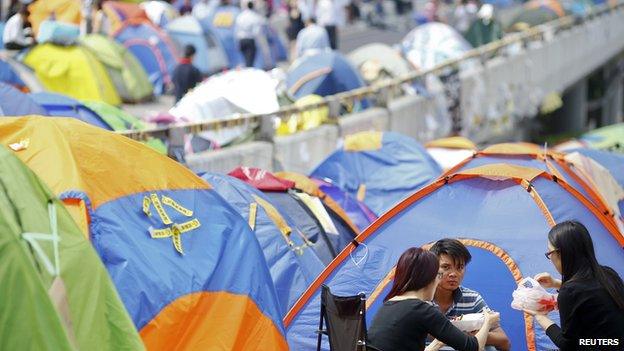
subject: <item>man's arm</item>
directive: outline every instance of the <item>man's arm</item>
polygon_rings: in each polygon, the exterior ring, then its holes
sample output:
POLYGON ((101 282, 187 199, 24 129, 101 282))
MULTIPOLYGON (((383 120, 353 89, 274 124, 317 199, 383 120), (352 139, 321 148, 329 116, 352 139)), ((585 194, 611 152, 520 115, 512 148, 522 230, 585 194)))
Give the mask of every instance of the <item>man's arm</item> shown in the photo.
POLYGON ((511 344, 508 337, 502 328, 499 326, 489 332, 487 338, 486 345, 490 345, 495 347, 499 350, 503 351, 507 351, 511 349, 511 344))

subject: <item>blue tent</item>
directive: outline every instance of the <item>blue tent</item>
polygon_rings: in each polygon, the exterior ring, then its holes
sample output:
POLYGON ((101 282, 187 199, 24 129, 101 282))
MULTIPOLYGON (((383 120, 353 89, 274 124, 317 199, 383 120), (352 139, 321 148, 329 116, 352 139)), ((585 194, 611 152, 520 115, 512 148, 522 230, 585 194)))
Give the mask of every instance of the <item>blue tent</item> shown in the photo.
POLYGON ((378 218, 364 203, 359 201, 354 197, 331 183, 329 179, 322 180, 318 179, 312 179, 318 184, 319 188, 339 205, 345 212, 348 217, 358 228, 358 232, 362 231, 378 218))
POLYGON ((16 87, 25 87, 26 85, 19 76, 13 69, 9 63, 1 59, 0 60, 0 82, 6 83, 16 87))
POLYGON ((311 173, 312 177, 323 179, 330 179, 332 183, 366 204, 376 215, 380 215, 392 207, 401 200, 437 177, 442 171, 440 167, 429 155, 426 150, 413 139, 398 133, 388 132, 363 132, 347 137, 343 147, 336 151, 325 160, 311 173))
POLYGON ((288 70, 286 82, 288 93, 297 99, 307 95, 314 94, 322 96, 330 95, 359 88, 365 85, 357 70, 350 64, 346 58, 337 52, 327 51, 299 58, 288 70))
MULTIPOLYGON (((227 6, 219 6, 210 14, 206 17, 200 20, 203 26, 211 29, 220 41, 228 57, 229 67, 233 68, 244 64, 244 59, 240 51, 238 42, 235 37, 235 24, 237 16, 241 13, 240 7, 229 5, 227 6)), ((265 25, 262 30, 263 37, 266 39, 267 46, 262 45, 262 43, 256 42, 258 48, 254 61, 254 67, 261 69, 270 69, 275 67, 277 62, 286 60, 288 55, 286 47, 275 31, 269 25, 265 25)))
MULTIPOLYGON (((522 278, 544 272, 556 274, 554 266, 542 255, 547 249, 547 233, 556 223, 573 219, 582 222, 591 233, 599 261, 624 275, 624 239, 603 213, 589 203, 580 200, 579 194, 562 181, 539 169, 505 164, 490 164, 442 177, 407 198, 381 217, 365 231, 334 260, 284 319, 290 348, 294 350, 311 349, 316 345, 316 337, 313 332, 318 325, 321 284, 328 285, 336 295, 354 295, 363 291, 367 297, 367 322, 372 321, 391 285, 394 267, 400 255, 409 247, 420 247, 445 237, 459 238, 473 254, 463 285, 480 292, 489 306, 501 314, 501 325, 510 338, 514 350, 538 350, 555 349, 540 327, 536 326, 532 318, 526 318, 522 312, 511 309, 512 292, 522 278)), ((552 318, 559 319, 554 312, 552 318)))
POLYGON ((569 150, 568 153, 577 152, 583 155, 592 159, 597 162, 608 170, 620 186, 624 187, 624 156, 620 154, 613 152, 605 151, 596 149, 584 148, 579 148, 577 149, 569 150))
POLYGON ((308 244, 304 235, 293 221, 285 213, 282 209, 272 204, 270 200, 260 191, 238 179, 227 175, 210 173, 200 176, 211 184, 220 196, 224 198, 251 226, 262 248, 276 289, 282 312, 282 316, 292 307, 297 300, 320 273, 325 266, 308 244))
POLYGON ((108 130, 113 130, 98 114, 77 100, 61 94, 43 92, 30 94, 33 100, 41 106, 47 112, 41 113, 43 115, 65 117, 69 117, 74 118, 95 126, 108 130))
POLYGON ((266 197, 278 208, 282 210, 282 214, 291 218, 296 225, 311 243, 317 255, 325 265, 332 261, 337 252, 336 247, 340 238, 339 233, 333 234, 328 233, 323 226, 310 207, 304 203, 302 192, 295 188, 295 182, 279 178, 268 172, 255 168, 239 167, 228 174, 241 180, 263 192, 266 197))
POLYGON ((131 53, 135 55, 147 73, 151 83, 154 87, 154 94, 159 95, 165 93, 167 85, 171 83, 171 76, 177 64, 177 54, 173 44, 168 36, 164 32, 150 24, 145 22, 128 22, 120 29, 114 35, 115 40, 125 46, 131 53))
POLYGON ((193 60, 193 64, 204 74, 210 74, 221 71, 228 68, 228 59, 220 41, 208 26, 202 25, 194 16, 184 16, 174 20, 168 24, 166 29, 169 36, 178 44, 179 49, 183 49, 185 45, 192 44, 196 50, 196 54, 193 60))
POLYGON ((240 51, 237 40, 234 35, 234 29, 236 17, 240 14, 240 8, 231 5, 229 6, 219 6, 210 14, 206 17, 201 19, 202 25, 211 29, 220 41, 227 56, 230 69, 245 63, 240 51))
POLYGON ((562 154, 547 151, 534 144, 518 143, 504 143, 492 145, 476 153, 472 157, 465 160, 447 172, 452 173, 458 170, 476 167, 489 164, 505 162, 505 163, 540 169, 566 181, 571 186, 578 191, 588 200, 603 211, 609 211, 609 207, 594 188, 592 184, 587 183, 580 172, 572 165, 567 162, 562 154))
POLYGON ((0 116, 17 116, 35 114, 40 115, 45 114, 45 110, 35 101, 28 95, 23 93, 17 89, 10 85, 0 82, 0 116))

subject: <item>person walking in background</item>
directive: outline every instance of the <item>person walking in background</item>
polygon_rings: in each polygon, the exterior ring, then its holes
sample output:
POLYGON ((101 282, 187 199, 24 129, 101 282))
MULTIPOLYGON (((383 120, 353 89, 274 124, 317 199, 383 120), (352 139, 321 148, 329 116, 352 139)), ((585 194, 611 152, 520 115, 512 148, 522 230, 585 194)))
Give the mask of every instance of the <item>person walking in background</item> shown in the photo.
POLYGON ((478 8, 477 4, 472 0, 459 0, 453 12, 453 25, 456 30, 462 34, 465 34, 468 30, 473 21, 476 19, 478 8))
POLYGON ((177 102, 190 90, 202 81, 202 76, 198 68, 195 67, 192 63, 196 50, 194 46, 189 44, 184 47, 184 56, 180 61, 179 65, 175 68, 171 78, 174 85, 174 89, 175 101, 177 102))
POLYGON ((6 24, 2 35, 4 47, 9 50, 21 50, 29 47, 35 44, 35 41, 33 37, 32 28, 28 19, 28 14, 29 14, 27 6, 31 1, 21 1, 18 12, 9 18, 6 24))
MULTIPOLYGON (((579 339, 608 339, 624 341, 624 284, 621 278, 612 268, 600 265, 596 259, 593 242, 589 233, 584 225, 575 221, 565 221, 554 226, 548 234, 548 250, 545 255, 551 261, 555 268, 562 276, 562 280, 555 279, 548 273, 536 274, 535 279, 545 288, 554 288, 560 290, 557 299, 560 316, 561 326, 559 326, 544 314, 539 311, 524 310, 533 316, 559 350, 565 351, 582 349, 579 339)), ((622 350, 622 343, 620 347, 612 349, 622 350)), ((598 345, 595 349, 601 349, 598 345)))
POLYGON ((191 2, 191 0, 184 0, 183 4, 180 8, 179 12, 181 16, 183 16, 187 14, 191 14, 193 10, 193 6, 191 2))
POLYGON ((265 22, 263 17, 258 14, 254 11, 254 6, 253 1, 248 1, 246 7, 246 9, 241 12, 236 19, 235 26, 235 36, 239 43, 240 50, 244 58, 246 67, 253 67, 255 57, 257 50, 256 39, 259 35, 265 22))
POLYGON ((306 27, 298 33, 296 44, 296 58, 305 55, 303 54, 327 50, 331 50, 329 37, 327 31, 322 27, 316 24, 315 18, 310 18, 306 23, 306 27))
POLYGON ((107 35, 110 33, 110 22, 102 6, 103 0, 98 0, 94 3, 93 16, 93 33, 97 33, 107 35))
POLYGON ((290 56, 292 60, 297 57, 296 45, 296 41, 299 33, 305 26, 303 18, 303 14, 300 8, 300 0, 289 0, 287 4, 288 13, 289 17, 289 21, 287 29, 287 36, 289 40, 290 50, 290 56))
POLYGON ((370 328, 368 332, 369 344, 381 350, 403 351, 416 350, 436 351, 446 344, 460 351, 473 351, 482 350, 485 344, 489 330, 499 324, 499 313, 484 311, 484 324, 474 336, 467 335, 453 325, 432 302, 436 288, 443 274, 439 269, 438 259, 433 253, 421 248, 409 248, 400 257, 396 267, 392 288, 384 300, 383 304, 374 317, 370 328), (430 345, 425 348, 425 341, 428 334, 436 338, 430 345))
POLYGON ((318 0, 315 11, 317 23, 325 28, 329 37, 331 49, 337 50, 338 46, 338 27, 344 24, 345 20, 345 9, 343 4, 343 0, 318 0))

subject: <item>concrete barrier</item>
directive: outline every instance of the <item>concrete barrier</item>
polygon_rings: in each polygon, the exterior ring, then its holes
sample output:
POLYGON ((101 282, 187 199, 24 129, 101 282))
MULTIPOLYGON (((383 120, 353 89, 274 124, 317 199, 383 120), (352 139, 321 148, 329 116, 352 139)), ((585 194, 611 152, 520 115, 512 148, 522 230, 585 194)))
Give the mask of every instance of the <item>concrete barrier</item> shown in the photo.
POLYGON ((292 135, 274 137, 274 156, 277 170, 284 170, 298 172, 307 174, 318 164, 336 149, 339 136, 338 127, 333 125, 323 125, 317 128, 292 135))
POLYGON ((197 154, 187 156, 186 159, 187 166, 195 172, 204 172, 227 173, 239 166, 245 166, 256 167, 272 171, 273 169, 273 153, 274 149, 272 144, 268 142, 254 141, 217 150, 212 150, 197 154))
POLYGON ((392 100, 388 104, 388 110, 390 113, 390 126, 389 130, 401 133, 410 136, 423 143, 438 138, 448 135, 450 131, 450 118, 446 110, 444 99, 442 96, 427 98, 420 96, 405 96, 392 100))
POLYGON ((389 129, 390 117, 388 110, 376 107, 377 108, 371 108, 357 113, 341 116, 338 121, 339 133, 340 137, 342 137, 364 131, 385 131, 389 129))

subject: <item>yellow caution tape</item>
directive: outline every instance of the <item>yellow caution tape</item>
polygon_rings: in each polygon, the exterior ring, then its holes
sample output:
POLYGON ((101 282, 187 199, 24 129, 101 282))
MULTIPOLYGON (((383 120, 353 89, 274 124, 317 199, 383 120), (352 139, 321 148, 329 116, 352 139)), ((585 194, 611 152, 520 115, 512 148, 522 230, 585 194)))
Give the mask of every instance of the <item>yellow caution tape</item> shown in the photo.
POLYGON ((248 223, 251 229, 255 231, 256 219, 257 212, 257 208, 258 204, 254 202, 252 203, 250 203, 249 210, 249 214, 248 223))
POLYGON ((172 223, 171 219, 169 217, 162 206, 157 194, 154 193, 150 195, 150 197, 155 208, 157 212, 163 223, 167 225, 172 223))
POLYGON ((366 185, 362 183, 362 184, 359 185, 357 192, 356 199, 361 202, 363 202, 366 196, 366 185))
POLYGON ((149 197, 145 196, 144 195, 142 207, 144 213, 149 217, 151 217, 150 204, 151 202, 149 197))
POLYGON ((166 238, 171 236, 172 234, 171 228, 156 229, 150 228, 149 232, 151 237, 154 238, 166 238))
POLYGON ((175 248, 180 254, 184 254, 181 242, 180 236, 182 232, 181 231, 178 225, 174 224, 171 228, 172 229, 172 233, 173 243, 175 248))
POLYGON ((179 204, 174 200, 164 195, 161 196, 162 200, 162 204, 169 206, 178 212, 184 215, 185 216, 190 217, 193 215, 193 211, 186 208, 179 204))
POLYGON ((180 233, 184 233, 193 230, 197 228, 201 225, 200 221, 198 219, 194 219, 180 224, 174 224, 175 228, 176 226, 180 232, 180 233))

